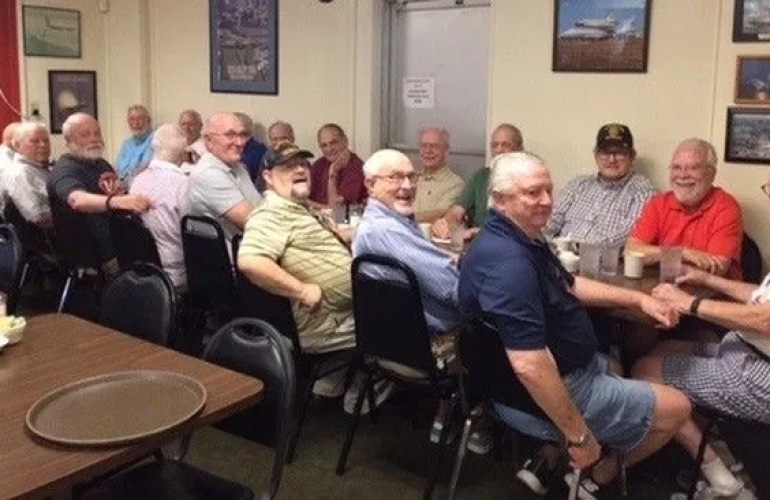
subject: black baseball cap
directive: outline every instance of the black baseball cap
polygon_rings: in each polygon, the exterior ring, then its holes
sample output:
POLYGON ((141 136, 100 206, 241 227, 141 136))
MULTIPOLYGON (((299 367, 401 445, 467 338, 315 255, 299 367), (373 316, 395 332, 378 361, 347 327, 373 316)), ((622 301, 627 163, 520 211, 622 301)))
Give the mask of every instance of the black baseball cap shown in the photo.
POLYGON ((626 125, 617 123, 610 123, 602 126, 597 133, 596 145, 595 149, 598 150, 613 146, 617 146, 629 149, 633 149, 633 136, 630 130, 626 125))
POLYGON ((306 150, 302 150, 293 143, 286 141, 278 143, 274 148, 268 148, 263 157, 263 167, 266 169, 270 169, 276 166, 288 163, 292 158, 301 157, 306 159, 313 158, 314 154, 306 150))

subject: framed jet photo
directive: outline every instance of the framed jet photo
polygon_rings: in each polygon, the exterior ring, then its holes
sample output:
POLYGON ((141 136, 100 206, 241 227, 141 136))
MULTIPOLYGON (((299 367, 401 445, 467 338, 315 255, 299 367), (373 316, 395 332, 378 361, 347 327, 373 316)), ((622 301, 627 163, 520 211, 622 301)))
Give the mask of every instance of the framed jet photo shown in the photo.
POLYGON ((554 22, 552 70, 556 72, 588 72, 643 73, 647 71, 651 0, 624 0, 620 2, 616 0, 554 0, 555 13, 554 22))

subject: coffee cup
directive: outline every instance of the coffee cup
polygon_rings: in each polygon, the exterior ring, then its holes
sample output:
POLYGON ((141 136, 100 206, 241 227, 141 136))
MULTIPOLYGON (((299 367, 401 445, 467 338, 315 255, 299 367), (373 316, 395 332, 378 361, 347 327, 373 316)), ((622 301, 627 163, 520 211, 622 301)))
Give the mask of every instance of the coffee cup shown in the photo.
POLYGON ((630 251, 626 251, 624 255, 624 274, 627 278, 638 279, 643 276, 644 261, 643 260, 644 254, 640 252, 630 251))
POLYGON ((571 273, 574 273, 578 271, 579 263, 580 258, 574 253, 570 251, 561 251, 558 257, 560 261, 566 270, 571 273))
POLYGON ((557 237, 552 240, 557 252, 557 254, 563 252, 568 252, 566 251, 573 252, 574 250, 574 244, 573 240, 568 237, 561 236, 563 237, 557 237))
POLYGON ((431 224, 429 223, 420 223, 419 226, 420 229, 426 239, 430 239, 431 237, 431 224))

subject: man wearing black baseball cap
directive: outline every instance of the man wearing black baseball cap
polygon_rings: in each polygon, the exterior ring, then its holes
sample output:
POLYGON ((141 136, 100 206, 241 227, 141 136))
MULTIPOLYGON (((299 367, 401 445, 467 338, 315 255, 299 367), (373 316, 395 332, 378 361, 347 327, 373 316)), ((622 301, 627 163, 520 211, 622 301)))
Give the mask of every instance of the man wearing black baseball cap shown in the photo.
POLYGON ((602 126, 597 133, 594 156, 598 170, 596 174, 580 176, 569 181, 559 194, 547 231, 551 236, 569 236, 574 240, 586 242, 624 242, 644 205, 657 192, 649 179, 634 171, 633 164, 636 157, 633 136, 628 126, 618 123, 609 123, 602 126))

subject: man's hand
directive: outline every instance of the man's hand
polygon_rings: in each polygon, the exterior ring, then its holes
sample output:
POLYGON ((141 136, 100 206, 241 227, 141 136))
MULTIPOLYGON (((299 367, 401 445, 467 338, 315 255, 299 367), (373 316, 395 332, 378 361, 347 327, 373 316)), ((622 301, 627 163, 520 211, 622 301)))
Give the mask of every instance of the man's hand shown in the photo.
MULTIPOLYGON (((641 299, 640 309, 646 314, 657 321, 662 328, 672 328, 679 322, 679 314, 672 304, 662 300, 653 293, 653 297, 647 296, 641 299)), ((659 285, 656 289, 661 287, 659 285)))
POLYGON ((593 436, 590 436, 588 444, 583 447, 575 447, 577 446, 568 447, 568 452, 570 456, 570 466, 581 469, 586 469, 600 459, 601 451, 601 447, 593 436))
POLYGON ((320 307, 322 296, 322 291, 319 285, 312 283, 307 283, 302 285, 302 290, 300 300, 301 305, 309 310, 309 312, 314 312, 320 307))
POLYGON ((684 248, 683 250, 682 257, 683 261, 691 264, 700 269, 713 274, 721 270, 721 261, 718 257, 710 255, 701 251, 689 248, 684 248))
POLYGON ((709 273, 695 267, 689 266, 683 266, 684 274, 676 278, 676 284, 688 284, 705 286, 710 275, 709 273))
POLYGON ((149 199, 142 195, 122 195, 120 196, 116 196, 110 200, 110 208, 114 209, 123 210, 139 214, 145 212, 154 207, 149 199))
POLYGON ((105 172, 99 177, 98 185, 102 193, 106 195, 117 195, 125 193, 125 190, 117 176, 114 172, 105 172))
POLYGON ((431 227, 431 231, 433 235, 437 238, 444 239, 448 239, 451 234, 451 230, 448 221, 443 217, 436 220, 431 227))
POLYGON ((672 284, 663 283, 655 287, 652 291, 652 296, 657 299, 675 308, 681 313, 685 313, 689 311, 690 304, 692 303, 693 297, 672 284))

